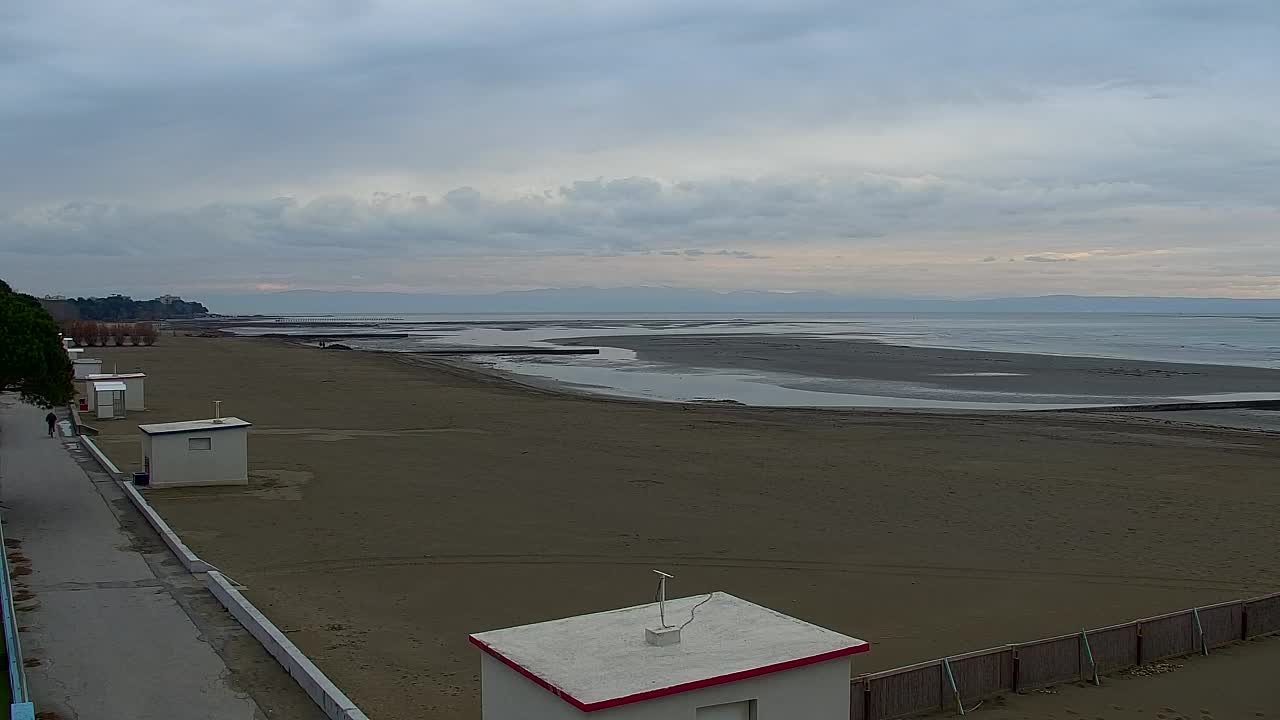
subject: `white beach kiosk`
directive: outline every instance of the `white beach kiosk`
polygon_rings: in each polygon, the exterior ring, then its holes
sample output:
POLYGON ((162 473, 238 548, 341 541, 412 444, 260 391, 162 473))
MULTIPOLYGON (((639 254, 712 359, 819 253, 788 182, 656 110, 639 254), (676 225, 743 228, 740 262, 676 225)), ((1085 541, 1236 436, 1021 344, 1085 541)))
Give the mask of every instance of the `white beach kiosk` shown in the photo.
POLYGON ((75 381, 87 379, 91 374, 101 374, 102 363, 102 359, 82 357, 78 353, 83 353, 83 349, 75 349, 68 351, 72 361, 75 381))
POLYGON ((154 424, 140 425, 145 472, 149 475, 148 482, 153 487, 204 485, 244 485, 248 483, 247 458, 247 430, 252 424, 236 417, 216 417, 212 419, 154 424))
POLYGON ((848 720, 850 711, 850 656, 870 649, 868 643, 802 621, 722 592, 470 635, 470 641, 481 649, 483 720, 584 720, 586 713, 598 720, 848 720))
POLYGON ((126 414, 126 397, 127 387, 124 383, 117 380, 98 380, 94 381, 86 381, 86 396, 93 404, 96 419, 115 419, 124 418, 126 414))
POLYGON ((90 385, 99 381, 115 381, 122 382, 125 386, 125 408, 130 411, 145 411, 145 383, 146 375, 142 373, 112 373, 108 374, 97 373, 89 375, 86 379, 86 395, 88 402, 88 410, 96 410, 96 398, 94 393, 90 392, 90 385))

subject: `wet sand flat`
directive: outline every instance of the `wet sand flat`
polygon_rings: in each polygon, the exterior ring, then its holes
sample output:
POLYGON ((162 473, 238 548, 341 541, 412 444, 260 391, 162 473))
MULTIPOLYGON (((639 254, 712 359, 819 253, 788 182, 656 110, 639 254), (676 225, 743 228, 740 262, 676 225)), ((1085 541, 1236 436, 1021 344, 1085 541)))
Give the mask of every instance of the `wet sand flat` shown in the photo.
POLYGON ((689 406, 585 398, 523 387, 436 361, 388 355, 310 349, 269 340, 165 337, 154 348, 94 348, 106 367, 147 372, 149 411, 100 425, 104 450, 126 470, 141 466, 136 424, 208 417, 217 398, 227 413, 250 419, 251 486, 150 491, 152 501, 197 553, 246 585, 246 594, 374 718, 478 718, 478 659, 466 633, 645 602, 652 597, 651 567, 674 573, 673 596, 721 589, 874 643, 854 664, 860 672, 1275 590, 1279 586, 1280 447, 1272 434, 1171 426, 1140 418, 1054 414, 988 415, 816 411, 689 406))
POLYGON ((1280 369, 1142 361, 1104 358, 1075 357, 901 346, 861 340, 787 337, 772 335, 654 335, 580 338, 568 343, 620 347, 636 351, 640 359, 691 368, 704 367, 786 373, 877 382, 924 384, 953 390, 1003 392, 1031 396, 1173 397, 1219 393, 1273 393, 1280 397, 1280 369))
POLYGON ((1144 417, 1165 422, 1262 430, 1280 435, 1280 410, 1238 409, 1220 409, 1218 410, 1188 410, 1172 412, 1156 412, 1140 413, 1144 417))

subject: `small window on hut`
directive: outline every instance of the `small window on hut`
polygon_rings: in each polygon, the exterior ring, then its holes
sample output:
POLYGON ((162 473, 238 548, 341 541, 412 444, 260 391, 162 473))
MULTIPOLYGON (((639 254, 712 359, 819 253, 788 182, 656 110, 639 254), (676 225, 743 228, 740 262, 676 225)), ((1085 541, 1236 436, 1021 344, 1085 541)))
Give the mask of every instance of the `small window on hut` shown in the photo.
POLYGON ((193 437, 188 439, 188 447, 189 451, 206 451, 211 450, 211 437, 193 437))

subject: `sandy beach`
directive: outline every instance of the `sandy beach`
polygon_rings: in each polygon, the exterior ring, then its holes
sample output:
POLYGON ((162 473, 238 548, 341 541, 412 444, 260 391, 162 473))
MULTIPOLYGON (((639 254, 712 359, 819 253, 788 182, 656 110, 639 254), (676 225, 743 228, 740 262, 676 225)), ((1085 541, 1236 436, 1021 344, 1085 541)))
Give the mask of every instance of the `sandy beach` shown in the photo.
MULTIPOLYGON (((590 398, 527 387, 419 356, 315 350, 272 340, 164 336, 155 348, 93 348, 105 367, 148 372, 148 411, 99 425, 103 449, 125 470, 141 467, 137 423, 209 417, 216 398, 226 413, 251 420, 249 487, 150 491, 148 496, 197 553, 246 585, 246 593, 373 718, 479 719, 478 659, 466 633, 646 602, 652 595, 650 567, 674 573, 673 596, 724 590, 874 643, 854 665, 861 672, 1279 589, 1280 442, 1274 434, 1178 426, 1143 418, 1055 414, 946 414, 766 409, 679 405, 590 398)), ((1146 379, 1066 369, 1112 389, 1146 379)), ((1266 371, 1241 370, 1228 389, 1248 392, 1266 371)), ((1241 671, 1261 684, 1271 663, 1251 663, 1241 671)))

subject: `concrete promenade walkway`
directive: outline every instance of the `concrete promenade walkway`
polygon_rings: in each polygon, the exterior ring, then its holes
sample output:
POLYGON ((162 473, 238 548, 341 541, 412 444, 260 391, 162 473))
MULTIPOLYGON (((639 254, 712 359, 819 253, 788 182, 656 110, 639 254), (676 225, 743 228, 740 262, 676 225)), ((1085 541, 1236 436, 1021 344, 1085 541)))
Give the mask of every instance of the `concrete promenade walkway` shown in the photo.
POLYGON ((65 720, 96 718, 131 718, 135 720, 246 720, 268 717, 248 694, 229 686, 230 670, 177 598, 195 587, 188 575, 186 589, 161 572, 123 528, 111 503, 125 502, 114 483, 101 474, 95 481, 77 462, 68 446, 75 438, 47 438, 43 418, 45 411, 21 404, 13 395, 0 396, 0 500, 5 506, 5 535, 21 544, 8 550, 30 560, 30 573, 14 577, 35 597, 20 604, 18 615, 25 655, 39 664, 26 670, 37 712, 54 711, 65 720))

